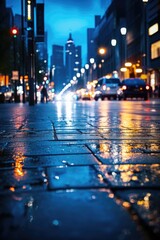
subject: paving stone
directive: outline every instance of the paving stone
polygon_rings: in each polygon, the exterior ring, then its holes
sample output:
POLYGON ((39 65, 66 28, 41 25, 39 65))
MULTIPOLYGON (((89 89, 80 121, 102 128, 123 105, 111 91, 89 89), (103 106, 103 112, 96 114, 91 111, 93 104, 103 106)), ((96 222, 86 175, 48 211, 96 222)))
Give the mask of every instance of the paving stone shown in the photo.
POLYGON ((85 145, 64 144, 63 145, 59 144, 55 148, 54 142, 50 141, 41 141, 39 138, 39 141, 32 142, 14 142, 12 143, 10 142, 7 147, 6 152, 11 155, 16 155, 17 153, 17 152, 22 154, 23 155, 30 156, 34 155, 34 156, 38 155, 42 155, 61 154, 72 154, 91 153, 85 145))
POLYGON ((99 178, 97 172, 90 166, 74 166, 70 167, 65 166, 61 167, 51 167, 47 169, 46 173, 48 181, 48 186, 49 190, 53 189, 57 189, 64 188, 62 189, 69 188, 93 188, 103 186, 105 187, 106 185, 105 183, 101 181, 101 178, 99 178))
POLYGON ((23 169, 23 167, 20 162, 18 164, 18 161, 16 165, 14 168, 6 170, 5 171, 1 169, 0 174, 0 194, 2 194, 4 192, 12 193, 10 192, 22 191, 31 190, 36 187, 37 188, 38 186, 38 189, 44 188, 46 184, 46 180, 45 176, 44 169, 41 168, 32 170, 23 169))
POLYGON ((136 224, 132 220, 127 211, 122 207, 117 205, 113 198, 109 198, 107 191, 89 190, 77 190, 75 191, 70 191, 48 192, 44 193, 42 192, 19 194, 15 194, 14 197, 9 196, 5 196, 2 202, 0 198, 0 214, 6 220, 0 221, 0 239, 4 240, 8 239, 13 240, 17 240, 17 235, 19 239, 28 240, 43 239, 48 240, 52 239, 61 240, 96 240, 100 239, 102 240, 111 239, 136 240, 134 239, 144 240, 141 230, 137 228, 136 224))
POLYGON ((66 154, 64 155, 46 156, 38 156, 33 158, 25 157, 24 162, 24 167, 36 167, 36 168, 40 166, 46 167, 49 166, 67 166, 88 165, 100 164, 96 158, 91 154, 75 154, 69 155, 71 154, 66 155, 66 154))

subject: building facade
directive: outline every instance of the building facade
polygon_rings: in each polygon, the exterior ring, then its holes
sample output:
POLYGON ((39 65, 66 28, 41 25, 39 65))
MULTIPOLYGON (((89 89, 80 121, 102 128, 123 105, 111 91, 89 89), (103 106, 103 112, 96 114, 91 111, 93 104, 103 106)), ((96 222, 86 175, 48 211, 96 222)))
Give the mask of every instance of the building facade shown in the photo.
POLYGON ((66 82, 69 83, 75 76, 76 78, 77 73, 79 73, 81 68, 82 63, 81 50, 81 46, 75 46, 71 33, 70 32, 69 37, 65 45, 65 58, 66 76, 66 82))
POLYGON ((56 93, 60 92, 63 88, 66 83, 65 76, 64 59, 64 47, 59 45, 53 45, 52 48, 51 65, 51 82, 55 83, 54 84, 54 88, 56 93))
POLYGON ((1 58, 0 65, 0 85, 8 85, 10 84, 9 79, 13 66, 14 62, 13 53, 14 48, 13 44, 13 40, 11 34, 11 29, 13 25, 14 20, 13 13, 11 8, 6 8, 6 0, 2 0, 1 2, 0 0, 0 7, 1 11, 0 18, 0 54, 1 58))
POLYGON ((116 71, 119 76, 122 79, 126 77, 140 77, 146 80, 147 83, 151 85, 154 91, 156 86, 160 84, 160 76, 159 78, 160 70, 160 30, 159 32, 160 24, 160 0, 152 0, 148 1, 138 0, 126 0, 122 3, 118 0, 112 0, 104 15, 102 16, 99 25, 95 28, 94 35, 97 52, 96 60, 97 64, 97 77, 101 77, 103 75, 113 75, 116 71), (104 49, 103 54, 100 54, 99 49, 104 49), (126 30, 123 33, 122 30, 126 30))
POLYGON ((154 91, 157 87, 160 87, 160 0, 149 0, 146 7, 147 15, 147 25, 148 39, 147 43, 148 55, 147 62, 148 72, 150 83, 154 91))
POLYGON ((66 74, 66 79, 67 83, 71 81, 75 75, 74 66, 75 68, 75 45, 73 40, 72 37, 71 33, 70 32, 69 37, 65 45, 65 58, 66 74))

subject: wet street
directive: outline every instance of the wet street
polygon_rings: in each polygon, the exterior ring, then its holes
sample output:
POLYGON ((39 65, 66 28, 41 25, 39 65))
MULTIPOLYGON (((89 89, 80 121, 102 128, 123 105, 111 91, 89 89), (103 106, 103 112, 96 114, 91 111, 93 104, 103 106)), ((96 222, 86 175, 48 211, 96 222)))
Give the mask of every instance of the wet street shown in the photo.
POLYGON ((60 102, 39 103, 33 107, 27 104, 0 104, 0 240, 33 240, 40 239, 49 240, 53 239, 58 240, 132 240, 147 240, 160 239, 160 114, 160 100, 153 99, 146 101, 90 101, 60 102))

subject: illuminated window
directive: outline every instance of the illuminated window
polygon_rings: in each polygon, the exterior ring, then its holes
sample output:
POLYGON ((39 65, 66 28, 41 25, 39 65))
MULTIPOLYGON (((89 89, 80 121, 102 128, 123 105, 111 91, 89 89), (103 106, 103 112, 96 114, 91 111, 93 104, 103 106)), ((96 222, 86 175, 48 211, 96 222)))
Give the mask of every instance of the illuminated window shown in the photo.
POLYGON ((154 59, 160 57, 160 40, 156 42, 151 45, 151 59, 154 59))
POLYGON ((158 23, 157 23, 153 25, 149 28, 149 36, 150 36, 156 33, 157 31, 158 33, 158 23))

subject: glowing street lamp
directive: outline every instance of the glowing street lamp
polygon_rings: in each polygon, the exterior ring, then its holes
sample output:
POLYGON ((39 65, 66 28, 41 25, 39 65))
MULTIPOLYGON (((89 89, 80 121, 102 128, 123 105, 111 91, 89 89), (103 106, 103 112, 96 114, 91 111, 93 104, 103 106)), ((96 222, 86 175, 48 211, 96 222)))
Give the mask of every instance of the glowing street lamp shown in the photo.
POLYGON ((81 68, 81 73, 84 74, 85 73, 85 69, 83 68, 81 68))
POLYGON ((90 58, 91 67, 90 72, 91 70, 91 80, 93 80, 93 69, 94 71, 93 65, 95 61, 94 58, 90 58))
MULTIPOLYGON (((98 64, 98 67, 100 71, 99 71, 98 75, 101 75, 98 77, 103 76, 103 64, 104 66, 103 62, 104 64, 104 59, 101 59, 101 63, 98 64)), ((102 47, 98 49, 98 52, 101 57, 102 58, 105 54, 106 56, 106 48, 102 47)))
POLYGON ((89 64, 85 64, 85 69, 88 70, 89 68, 89 64))
POLYGON ((95 60, 93 59, 95 58, 90 58, 90 63, 93 64, 95 60))
POLYGON ((127 28, 126 27, 122 27, 120 30, 120 31, 122 35, 126 35, 127 31, 127 28))
POLYGON ((104 48, 99 48, 98 52, 100 55, 104 55, 106 53, 106 49, 104 48))
POLYGON ((80 73, 78 73, 75 75, 79 78, 80 77, 80 73))
POLYGON ((114 46, 116 46, 117 42, 117 40, 116 39, 112 39, 111 41, 111 45, 114 46))

